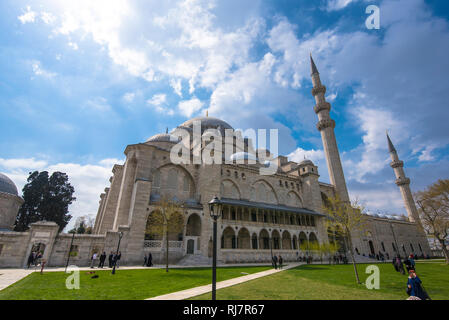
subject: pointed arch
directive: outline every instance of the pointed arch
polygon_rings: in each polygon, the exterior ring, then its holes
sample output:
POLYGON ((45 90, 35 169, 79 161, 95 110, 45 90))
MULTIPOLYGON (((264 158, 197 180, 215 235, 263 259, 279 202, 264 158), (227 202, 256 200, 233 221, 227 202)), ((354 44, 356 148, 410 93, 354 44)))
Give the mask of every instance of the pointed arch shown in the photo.
POLYGON ((229 179, 226 179, 221 182, 220 190, 221 196, 225 198, 236 199, 241 199, 241 194, 240 190, 238 186, 233 180, 229 179))
POLYGON ((297 192, 292 190, 293 191, 288 192, 287 197, 287 205, 293 207, 303 208, 304 207, 303 202, 301 197, 297 192))
POLYGON ((278 196, 277 195, 275 190, 271 184, 267 181, 264 179, 260 179, 258 180, 252 184, 252 190, 251 195, 251 199, 252 201, 268 203, 275 204, 279 204, 278 196))

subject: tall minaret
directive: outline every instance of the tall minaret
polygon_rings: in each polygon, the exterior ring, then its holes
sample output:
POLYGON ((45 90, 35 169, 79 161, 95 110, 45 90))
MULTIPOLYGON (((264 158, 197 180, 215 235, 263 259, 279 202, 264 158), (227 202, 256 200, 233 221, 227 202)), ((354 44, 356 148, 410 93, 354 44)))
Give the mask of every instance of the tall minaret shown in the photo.
POLYGON ((311 74, 313 86, 312 93, 315 99, 316 103, 314 110, 318 117, 319 121, 317 124, 317 128, 321 133, 322 140, 328 168, 331 184, 334 185, 338 194, 343 201, 349 201, 349 197, 341 162, 338 149, 334 131, 335 125, 335 121, 330 118, 330 112, 331 106, 325 99, 326 87, 321 84, 319 73, 311 55, 310 54, 311 66, 311 74))
POLYGON ((391 140, 387 132, 387 138, 389 151, 392 161, 389 165, 393 168, 396 178, 397 178, 395 182, 400 189, 402 196, 408 215, 410 221, 420 223, 420 221, 417 209, 410 189, 410 179, 406 177, 403 167, 404 165, 403 161, 399 160, 397 152, 391 141, 391 140))

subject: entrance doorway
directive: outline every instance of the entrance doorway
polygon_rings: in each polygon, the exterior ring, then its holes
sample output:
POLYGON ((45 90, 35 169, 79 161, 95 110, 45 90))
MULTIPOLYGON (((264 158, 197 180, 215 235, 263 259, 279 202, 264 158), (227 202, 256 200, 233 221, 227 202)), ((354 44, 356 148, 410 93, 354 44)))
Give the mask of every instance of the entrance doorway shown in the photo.
POLYGON ((194 254, 194 249, 195 241, 193 239, 189 239, 188 241, 187 239, 187 252, 185 253, 190 254, 194 254))

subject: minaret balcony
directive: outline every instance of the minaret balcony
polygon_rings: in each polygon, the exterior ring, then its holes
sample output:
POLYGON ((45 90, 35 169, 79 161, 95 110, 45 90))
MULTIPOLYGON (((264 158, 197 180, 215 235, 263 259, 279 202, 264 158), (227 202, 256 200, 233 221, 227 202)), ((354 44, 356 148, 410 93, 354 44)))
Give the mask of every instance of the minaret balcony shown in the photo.
POLYGON ((315 96, 320 93, 321 93, 325 94, 326 92, 326 87, 323 85, 319 85, 321 86, 314 87, 312 90, 312 95, 315 96))
POLYGON ((320 120, 317 124, 317 129, 320 131, 324 129, 329 127, 334 128, 335 128, 335 121, 331 119, 326 119, 324 120, 320 120))
POLYGON ((327 102, 324 102, 317 104, 314 108, 315 113, 317 114, 322 111, 325 110, 326 110, 330 111, 331 107, 331 105, 327 102))
POLYGON ((396 180, 395 182, 397 186, 408 185, 410 184, 410 179, 408 178, 403 178, 401 177, 397 179, 396 180))
POLYGON ((395 160, 391 162, 390 165, 393 168, 403 167, 404 166, 404 162, 400 160, 395 160))

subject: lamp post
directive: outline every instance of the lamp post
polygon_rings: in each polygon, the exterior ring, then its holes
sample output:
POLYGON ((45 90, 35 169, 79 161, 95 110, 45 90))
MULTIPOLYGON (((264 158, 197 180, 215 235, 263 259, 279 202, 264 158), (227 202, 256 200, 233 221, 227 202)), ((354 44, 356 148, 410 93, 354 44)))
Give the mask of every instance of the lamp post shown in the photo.
POLYGON ((221 216, 222 212, 222 204, 220 200, 215 196, 209 203, 209 207, 210 215, 213 220, 213 252, 212 275, 212 300, 216 300, 216 277, 217 243, 217 219, 221 216))
POLYGON ((400 257, 400 253, 398 245, 396 239, 393 227, 393 225, 391 222, 390 225, 392 233, 396 248, 396 250, 395 250, 397 255, 400 257))
POLYGON ((123 234, 124 233, 120 232, 117 234, 119 235, 119 239, 117 248, 115 260, 114 259, 114 264, 112 272, 113 276, 115 273, 115 272, 117 261, 117 257, 119 250, 121 240, 123 236, 123 234))

